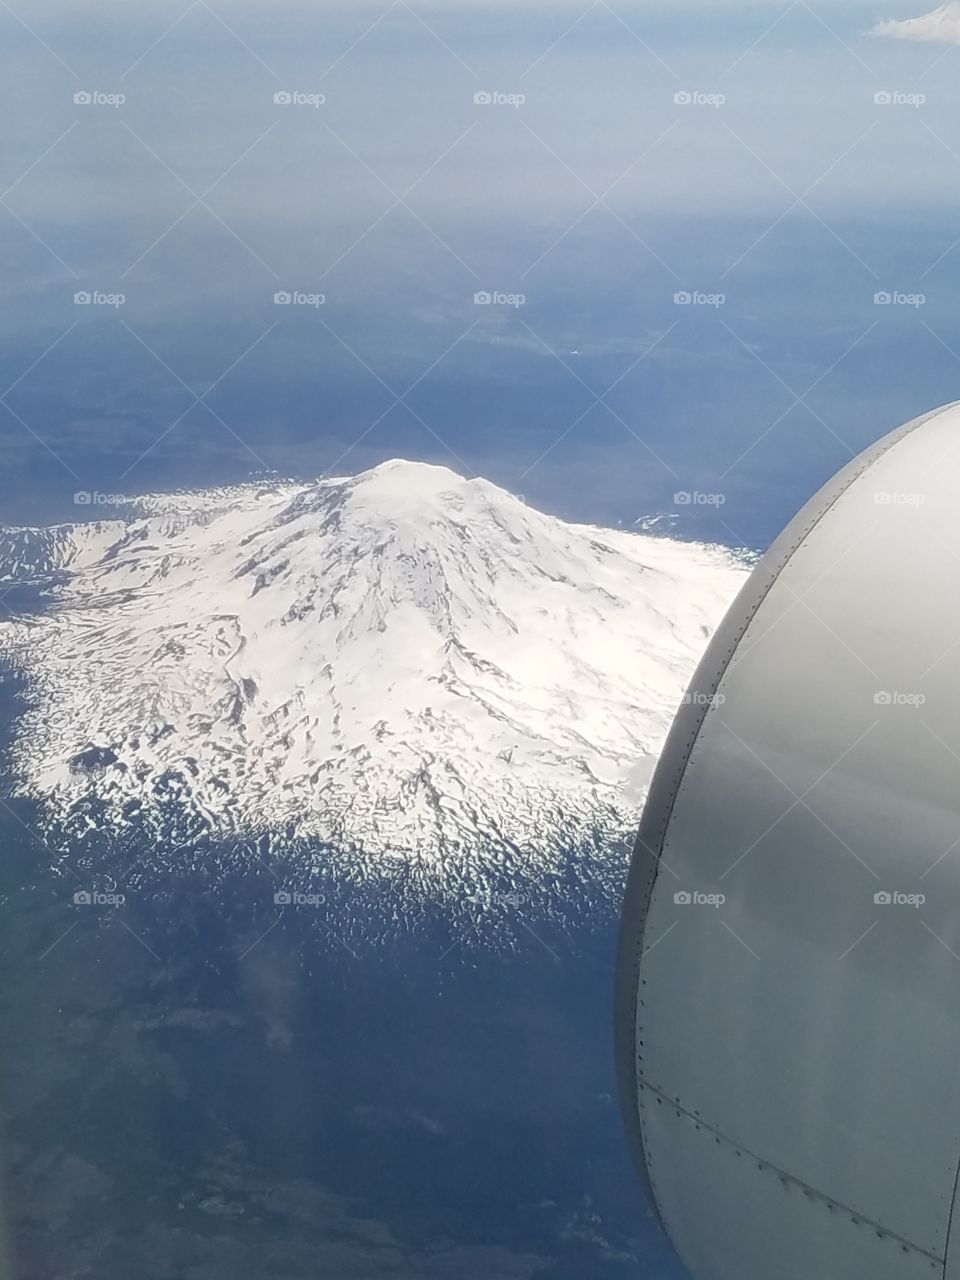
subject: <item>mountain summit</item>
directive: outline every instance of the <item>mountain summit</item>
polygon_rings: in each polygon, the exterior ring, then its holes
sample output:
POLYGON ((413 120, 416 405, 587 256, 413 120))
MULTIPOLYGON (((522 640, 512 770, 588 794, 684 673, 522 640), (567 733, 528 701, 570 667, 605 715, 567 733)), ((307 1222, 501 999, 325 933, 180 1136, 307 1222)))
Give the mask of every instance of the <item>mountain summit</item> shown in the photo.
POLYGON ((350 855, 373 873, 378 863, 400 860, 418 878, 470 883, 477 864, 556 866, 572 849, 622 837, 633 829, 651 769, 680 696, 709 635, 746 574, 743 565, 723 550, 561 522, 482 479, 465 480, 444 467, 395 460, 356 476, 301 484, 261 484, 139 499, 113 520, 38 530, 0 530, 0 581, 44 582, 45 607, 0 625, 0 654, 22 674, 27 691, 13 746, 17 793, 36 799, 50 834, 121 833, 132 824, 165 839, 203 829, 218 836, 303 838, 350 855))

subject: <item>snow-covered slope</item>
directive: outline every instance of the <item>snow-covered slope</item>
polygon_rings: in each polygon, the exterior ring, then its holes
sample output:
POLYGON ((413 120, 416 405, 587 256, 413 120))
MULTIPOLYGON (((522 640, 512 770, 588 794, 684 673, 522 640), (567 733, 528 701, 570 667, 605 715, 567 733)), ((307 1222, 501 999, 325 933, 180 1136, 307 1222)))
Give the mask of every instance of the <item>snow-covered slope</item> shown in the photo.
POLYGON ((52 598, 41 612, 0 623, 0 653, 24 674, 28 696, 13 741, 14 789, 39 801, 48 833, 77 836, 94 825, 109 836, 135 824, 167 840, 183 831, 247 837, 281 833, 336 848, 366 866, 400 859, 425 880, 474 884, 482 865, 552 866, 574 847, 630 832, 674 709, 708 637, 745 576, 745 566, 723 550, 560 522, 481 479, 465 480, 442 467, 393 460, 357 477, 149 498, 114 521, 41 530, 0 530, 0 582, 54 574, 52 598))

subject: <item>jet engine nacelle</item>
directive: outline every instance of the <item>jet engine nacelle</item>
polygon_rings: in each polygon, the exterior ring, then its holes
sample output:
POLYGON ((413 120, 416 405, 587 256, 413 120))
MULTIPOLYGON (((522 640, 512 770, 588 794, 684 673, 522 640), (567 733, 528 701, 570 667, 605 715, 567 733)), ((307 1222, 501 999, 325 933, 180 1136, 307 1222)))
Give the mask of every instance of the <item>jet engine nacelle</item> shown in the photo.
POLYGON ((675 722, 653 781, 629 877, 621 935, 617 999, 617 1058, 624 1112, 640 1169, 667 1232, 696 1280, 960 1280, 960 1213, 955 1213, 960 1145, 960 407, 954 404, 907 425, 855 460, 799 514, 756 569, 710 646, 675 722))

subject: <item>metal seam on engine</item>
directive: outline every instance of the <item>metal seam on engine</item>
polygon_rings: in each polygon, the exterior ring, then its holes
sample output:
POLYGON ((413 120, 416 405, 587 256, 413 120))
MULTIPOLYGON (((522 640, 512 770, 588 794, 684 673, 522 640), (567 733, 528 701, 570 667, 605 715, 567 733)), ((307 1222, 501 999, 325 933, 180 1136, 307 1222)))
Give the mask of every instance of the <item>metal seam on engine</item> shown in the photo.
POLYGON ((944 1267, 946 1257, 926 1249, 842 1202, 828 1195, 735 1141, 660 1089, 641 1078, 639 1082, 640 1087, 656 1097, 660 1104, 666 1104, 679 1117, 687 1119, 698 1129, 710 1134, 718 1144, 722 1144, 734 1150, 738 1156, 745 1157, 756 1163, 758 1169, 772 1173, 785 1185, 790 1184, 801 1190, 807 1199, 820 1203, 831 1212, 839 1211, 847 1215, 853 1225, 872 1228, 879 1239, 895 1244, 903 1251, 925 1257, 933 1265, 944 1267))

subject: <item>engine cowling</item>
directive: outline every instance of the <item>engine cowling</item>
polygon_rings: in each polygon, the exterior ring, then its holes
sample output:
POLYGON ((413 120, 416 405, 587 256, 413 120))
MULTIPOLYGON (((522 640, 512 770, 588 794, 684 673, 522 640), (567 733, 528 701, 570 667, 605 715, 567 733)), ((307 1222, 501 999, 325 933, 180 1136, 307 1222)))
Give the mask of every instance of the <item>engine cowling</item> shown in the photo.
POLYGON ((954 1214, 960 1150, 960 405, 951 405, 910 423, 857 458, 802 510, 759 564, 711 644, 676 719, 651 786, 628 880, 618 962, 616 1051, 623 1111, 639 1169, 670 1239, 697 1280, 911 1280, 932 1275, 960 1279, 960 1214, 954 1214))

